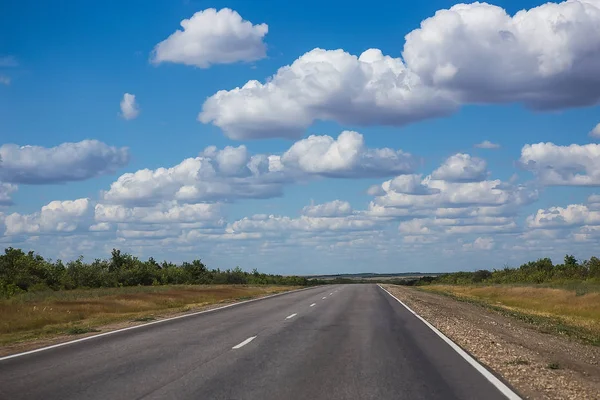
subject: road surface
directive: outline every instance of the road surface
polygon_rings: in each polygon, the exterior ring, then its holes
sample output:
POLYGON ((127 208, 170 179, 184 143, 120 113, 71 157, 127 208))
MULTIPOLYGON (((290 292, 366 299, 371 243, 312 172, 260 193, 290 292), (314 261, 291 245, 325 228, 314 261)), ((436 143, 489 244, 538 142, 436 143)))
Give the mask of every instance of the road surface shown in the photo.
POLYGON ((313 288, 186 318, 170 321, 0 361, 0 399, 112 399, 308 399, 313 400, 362 399, 428 399, 506 399, 499 390, 421 321, 377 285, 339 285, 313 288))

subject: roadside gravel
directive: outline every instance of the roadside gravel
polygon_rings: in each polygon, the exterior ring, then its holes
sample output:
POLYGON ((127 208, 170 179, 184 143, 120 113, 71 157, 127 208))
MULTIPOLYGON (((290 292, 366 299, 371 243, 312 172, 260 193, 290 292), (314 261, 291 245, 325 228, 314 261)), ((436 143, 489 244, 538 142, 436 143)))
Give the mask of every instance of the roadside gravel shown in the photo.
POLYGON ((382 285, 389 291, 485 365, 499 374, 526 399, 600 399, 600 347, 582 344, 568 338, 541 333, 527 323, 505 316, 481 306, 455 300, 445 296, 425 292, 412 288, 393 285, 382 285))

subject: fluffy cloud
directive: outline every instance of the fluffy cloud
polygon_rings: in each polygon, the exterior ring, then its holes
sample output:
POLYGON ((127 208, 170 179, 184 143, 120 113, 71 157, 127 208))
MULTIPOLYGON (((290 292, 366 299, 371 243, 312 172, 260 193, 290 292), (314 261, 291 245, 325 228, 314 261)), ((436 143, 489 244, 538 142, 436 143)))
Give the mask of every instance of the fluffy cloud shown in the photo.
POLYGON ((12 203, 11 197, 11 193, 15 192, 17 190, 17 186, 12 184, 4 183, 0 182, 0 206, 11 205, 12 203))
POLYGON ((56 147, 48 148, 37 146, 19 146, 12 144, 7 144, 0 146, 0 181, 11 183, 36 184, 56 183, 83 180, 100 175, 114 173, 117 169, 126 165, 129 160, 129 153, 127 148, 118 148, 110 146, 96 140, 86 140, 76 143, 64 143, 56 147))
POLYGON ((476 148, 487 149, 497 149, 501 147, 499 144, 491 142, 488 140, 484 140, 484 141, 475 145, 476 148))
POLYGON ((341 217, 351 215, 353 210, 349 202, 345 201, 338 200, 334 200, 334 201, 322 204, 305 206, 302 210, 302 215, 310 217, 341 217))
POLYGON ((263 84, 257 81, 250 81, 243 86, 229 91, 223 90, 208 98, 204 104, 198 119, 204 123, 212 123, 222 128, 226 135, 234 140, 276 137, 298 138, 316 119, 366 125, 400 125, 436 116, 447 115, 455 109, 455 104, 444 92, 423 86, 417 76, 407 69, 401 59, 383 55, 381 51, 376 49, 367 50, 358 57, 341 50, 314 49, 302 56, 289 66, 283 67, 263 84))
POLYGON ((541 182, 546 185, 591 186, 600 186, 600 144, 593 144, 581 145, 573 144, 569 146, 559 146, 552 143, 540 143, 524 146, 521 151, 520 163, 522 167, 534 173, 541 182))
POLYGON ((478 237, 474 242, 470 243, 466 243, 463 245, 463 249, 472 250, 492 250, 494 247, 494 242, 493 238, 478 237))
POLYGON ((250 22, 245 20, 235 11, 228 8, 224 8, 218 11, 213 8, 195 13, 190 19, 185 19, 181 21, 182 30, 177 30, 166 39, 155 46, 152 56, 152 63, 173 62, 203 68, 207 68, 213 64, 228 64, 243 61, 249 62, 266 57, 266 47, 262 40, 268 31, 268 24, 254 25, 250 22))
POLYGON ((477 182, 485 180, 488 174, 486 162, 482 159, 476 157, 472 157, 468 154, 463 154, 459 153, 450 157, 437 169, 432 174, 432 179, 443 180, 450 182, 477 182))
POLYGON ((459 4, 447 10, 438 10, 434 16, 423 21, 420 28, 407 34, 403 54, 409 68, 428 85, 452 91, 462 103, 476 103, 521 102, 533 109, 553 109, 595 104, 600 98, 600 5, 597 0, 570 0, 560 3, 549 3, 527 10, 520 11, 512 17, 502 8, 485 3, 459 4))
POLYGON ((129 93, 125 93, 120 103, 121 117, 126 120, 131 120, 137 118, 140 112, 139 107, 136 101, 136 96, 129 93))
POLYGON ((32 234, 38 234, 58 232, 66 233, 75 231, 87 215, 90 208, 90 202, 88 198, 84 198, 71 201, 53 201, 42 207, 40 212, 24 215, 17 213, 13 213, 5 217, 4 222, 6 228, 5 235, 32 234))
POLYGON ((597 0, 570 0, 562 3, 548 3, 510 16, 502 8, 484 3, 460 4, 448 10, 439 10, 434 16, 423 21, 420 27, 407 35, 401 58, 386 56, 378 49, 370 49, 358 56, 339 50, 313 49, 276 73, 264 83, 254 80, 231 90, 221 90, 206 100, 198 117, 201 122, 215 124, 229 137, 236 140, 275 137, 296 138, 316 120, 331 120, 345 124, 399 126, 424 119, 448 115, 464 104, 519 102, 532 109, 547 110, 596 104, 600 98, 600 6, 597 0))
POLYGON ((113 183, 108 191, 103 194, 103 198, 106 202, 113 203, 145 205, 173 199, 183 202, 228 201, 243 198, 270 198, 282 195, 284 184, 317 177, 337 177, 341 178, 387 176, 410 171, 416 163, 410 154, 390 149, 367 149, 361 134, 354 132, 343 132, 337 139, 327 136, 312 136, 296 143, 281 156, 260 154, 251 156, 245 146, 230 147, 220 150, 214 147, 207 148, 198 157, 186 159, 174 167, 151 170, 146 169, 124 174, 113 183))
POLYGON ((569 205, 565 208, 561 207, 551 207, 547 209, 539 209, 536 214, 528 217, 526 223, 529 228, 558 228, 570 226, 600 225, 600 211, 593 211, 585 205, 577 204, 569 205))
POLYGON ((181 223, 191 223, 215 221, 220 218, 220 205, 216 204, 184 204, 180 205, 175 202, 165 202, 152 207, 135 207, 129 208, 119 205, 113 205, 97 204, 95 207, 95 220, 101 223, 143 223, 158 224, 181 223))
POLYGON ((230 224, 227 228, 227 232, 231 233, 250 232, 279 232, 302 231, 314 233, 328 231, 348 231, 373 230, 377 225, 377 221, 357 215, 353 216, 337 217, 317 217, 301 216, 297 218, 291 218, 286 216, 262 215, 256 215, 252 217, 246 217, 230 224))
POLYGON ((589 136, 595 138, 600 138, 600 123, 599 123, 594 127, 595 128, 590 131, 589 136))
POLYGON ((320 136, 312 135, 295 143, 281 158, 282 164, 287 168, 300 170, 306 173, 332 177, 348 177, 348 178, 389 176, 391 174, 400 174, 412 172, 416 166, 416 160, 410 154, 386 148, 380 149, 366 149, 363 136, 357 132, 345 131, 338 136, 337 140, 329 136, 320 136))

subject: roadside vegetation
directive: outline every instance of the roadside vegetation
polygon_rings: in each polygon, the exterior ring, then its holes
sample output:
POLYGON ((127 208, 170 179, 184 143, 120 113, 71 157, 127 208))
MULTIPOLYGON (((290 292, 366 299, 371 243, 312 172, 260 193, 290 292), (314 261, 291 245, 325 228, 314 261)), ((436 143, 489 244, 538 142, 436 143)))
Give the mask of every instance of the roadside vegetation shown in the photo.
POLYGON ((0 301, 0 345, 4 346, 12 343, 29 341, 65 335, 79 335, 91 332, 100 332, 100 328, 112 323, 123 323, 127 325, 147 322, 176 313, 202 309, 208 306, 240 301, 294 289, 297 286, 286 286, 264 285, 259 286, 241 285, 167 285, 163 286, 142 286, 114 288, 81 289, 58 291, 25 292, 0 301))
POLYGON ((254 285, 280 285, 303 286, 321 284, 320 280, 310 280, 304 277, 275 275, 261 273, 255 269, 251 272, 246 272, 239 268, 223 270, 207 268, 199 259, 179 264, 164 261, 160 263, 151 258, 144 261, 114 248, 110 259, 97 259, 89 263, 84 262, 83 257, 71 262, 64 263, 60 260, 52 261, 32 252, 26 253, 19 249, 7 248, 0 258, 0 298, 8 298, 27 292, 71 290, 81 288, 109 288, 139 286, 231 284, 254 285))
POLYGON ((517 268, 505 268, 491 271, 485 270, 444 274, 436 277, 422 277, 394 283, 419 287, 420 289, 450 296, 458 300, 475 303, 532 324, 542 331, 576 338, 588 343, 600 345, 600 259, 595 257, 580 262, 568 254, 562 264, 553 264, 551 260, 546 258, 524 264, 517 268))

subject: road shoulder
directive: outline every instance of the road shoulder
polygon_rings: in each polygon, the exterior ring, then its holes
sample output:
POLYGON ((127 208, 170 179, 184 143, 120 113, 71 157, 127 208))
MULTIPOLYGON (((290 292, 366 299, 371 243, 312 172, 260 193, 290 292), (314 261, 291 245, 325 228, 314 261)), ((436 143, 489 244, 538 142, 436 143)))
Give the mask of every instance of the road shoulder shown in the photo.
POLYGON ((571 340, 542 333, 522 322, 499 314, 479 306, 454 300, 445 296, 424 292, 411 288, 393 285, 382 285, 390 292, 480 361, 499 374, 525 397, 535 399, 600 399, 600 347, 582 344, 571 340))

